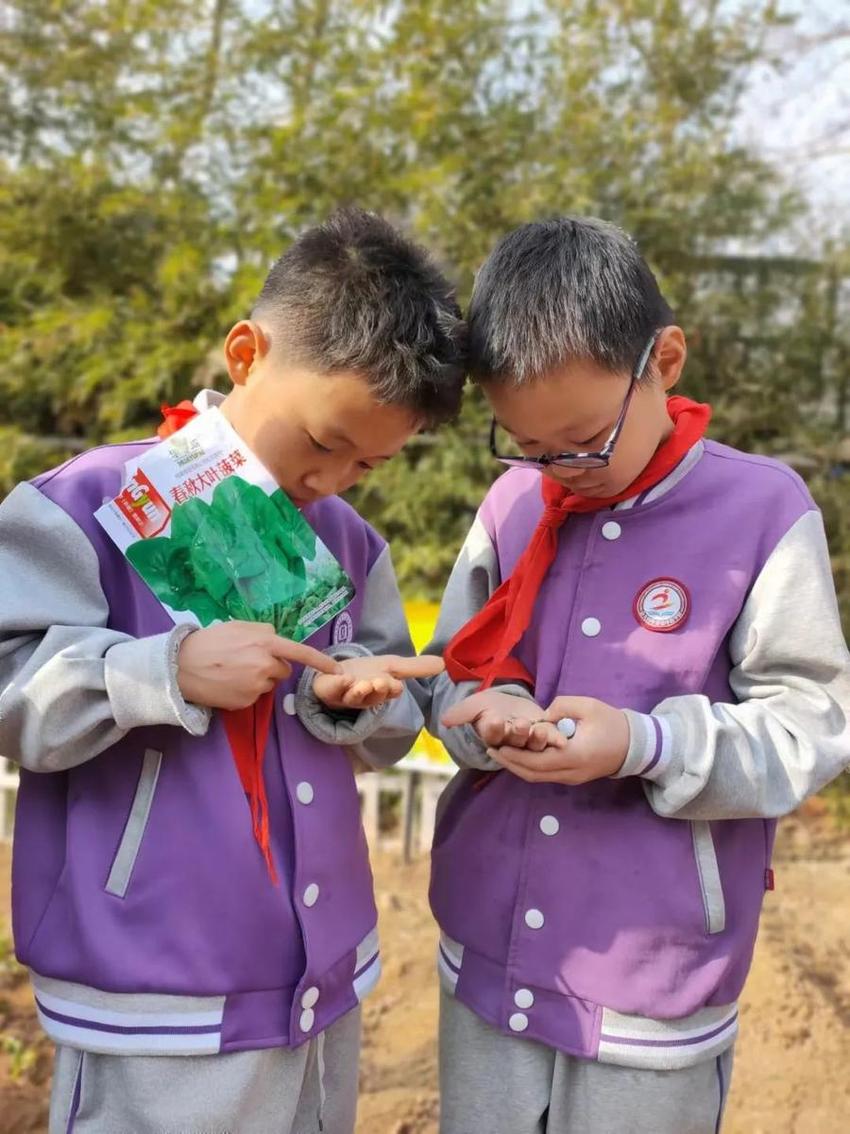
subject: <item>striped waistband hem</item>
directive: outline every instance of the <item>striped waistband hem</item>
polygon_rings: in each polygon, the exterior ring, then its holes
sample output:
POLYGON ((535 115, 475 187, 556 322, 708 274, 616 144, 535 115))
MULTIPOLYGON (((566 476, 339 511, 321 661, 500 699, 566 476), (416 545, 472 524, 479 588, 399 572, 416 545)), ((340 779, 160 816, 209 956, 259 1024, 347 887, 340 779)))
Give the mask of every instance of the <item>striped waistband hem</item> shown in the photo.
POLYGON ((482 957, 442 932, 437 953, 437 969, 443 991, 457 998, 498 1031, 518 1039, 538 1041, 572 1056, 628 1067, 659 1070, 673 1070, 689 1067, 720 1055, 735 1042, 738 1032, 738 1003, 702 1008, 687 1016, 674 1019, 662 1019, 620 1013, 587 999, 569 996, 517 979, 507 979, 503 965, 482 957))
POLYGON ((43 1029, 56 1044, 101 1054, 152 1055, 208 1055, 226 1051, 277 1046, 296 1046, 324 1029, 366 997, 378 981, 382 963, 375 929, 323 974, 307 971, 297 985, 258 991, 239 991, 217 996, 109 992, 78 983, 52 978, 30 971, 38 1018, 43 1029))
POLYGON ((723 1006, 703 1008, 684 1018, 662 1020, 621 1014, 602 1007, 597 1059, 601 1062, 641 1068, 673 1070, 689 1066, 717 1056, 733 1044, 738 1034, 739 1018, 737 1003, 723 1006))

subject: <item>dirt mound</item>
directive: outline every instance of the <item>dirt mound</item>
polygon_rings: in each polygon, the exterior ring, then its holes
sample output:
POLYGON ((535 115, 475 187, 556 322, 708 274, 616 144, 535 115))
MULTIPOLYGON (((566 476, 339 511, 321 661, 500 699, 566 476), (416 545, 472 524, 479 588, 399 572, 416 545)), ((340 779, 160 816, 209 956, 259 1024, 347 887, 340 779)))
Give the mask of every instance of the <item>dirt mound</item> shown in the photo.
MULTIPOLYGON (((741 1027, 725 1134, 844 1134, 850 1127, 850 843, 824 820, 816 803, 805 814, 784 822, 776 850, 776 891, 767 895, 753 970, 742 1002, 741 1027)), ((436 932, 427 910, 428 863, 423 859, 406 867, 395 854, 374 854, 385 975, 364 1007, 364 1040, 358 1134, 437 1134, 438 1100, 436 1061, 437 991, 435 967, 436 932)), ((8 961, 0 970, 0 1134, 41 1134, 45 1131, 50 1070, 50 1046, 39 1032, 25 975, 8 961)), ((0 910, 8 910, 8 850, 0 846, 0 910)))

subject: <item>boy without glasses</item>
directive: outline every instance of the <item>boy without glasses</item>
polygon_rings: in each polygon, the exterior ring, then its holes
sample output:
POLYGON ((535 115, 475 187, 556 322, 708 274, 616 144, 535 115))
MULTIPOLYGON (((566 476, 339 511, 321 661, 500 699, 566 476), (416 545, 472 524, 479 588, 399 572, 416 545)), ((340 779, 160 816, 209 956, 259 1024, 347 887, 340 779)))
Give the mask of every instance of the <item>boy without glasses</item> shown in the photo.
POLYGON ((351 209, 304 233, 273 267, 250 319, 240 321, 225 339, 225 359, 233 387, 227 398, 209 391, 167 413, 166 434, 215 404, 304 514, 358 588, 353 604, 303 646, 277 636, 271 626, 242 622, 177 627, 93 518, 102 501, 118 495, 125 463, 139 458, 155 440, 96 448, 14 490, 0 508, 0 574, 7 584, 0 599, 0 752, 21 764, 14 861, 14 927, 18 957, 30 967, 41 1022, 57 1045, 49 1130, 82 1134, 209 1131, 352 1134, 356 1102, 361 1002, 380 971, 372 883, 349 752, 376 766, 403 756, 421 727, 423 687, 402 680, 435 673, 433 661, 400 656, 413 654, 388 549, 373 529, 336 495, 397 453, 413 433, 456 414, 463 384, 462 322, 451 288, 427 256, 378 217, 351 209), (273 885, 257 843, 220 710, 240 712, 273 692, 273 711, 258 773, 267 801, 267 851, 280 885, 273 885))

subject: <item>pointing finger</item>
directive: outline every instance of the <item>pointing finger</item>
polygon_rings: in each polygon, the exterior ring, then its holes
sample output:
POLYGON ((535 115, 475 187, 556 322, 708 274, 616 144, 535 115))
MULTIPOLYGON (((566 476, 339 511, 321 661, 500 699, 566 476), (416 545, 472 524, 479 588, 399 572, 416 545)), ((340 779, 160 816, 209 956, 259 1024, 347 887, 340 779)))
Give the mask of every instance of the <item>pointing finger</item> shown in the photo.
POLYGON ((342 673, 340 663, 315 648, 275 635, 269 642, 271 650, 278 659, 312 668, 320 672, 333 675, 342 673))

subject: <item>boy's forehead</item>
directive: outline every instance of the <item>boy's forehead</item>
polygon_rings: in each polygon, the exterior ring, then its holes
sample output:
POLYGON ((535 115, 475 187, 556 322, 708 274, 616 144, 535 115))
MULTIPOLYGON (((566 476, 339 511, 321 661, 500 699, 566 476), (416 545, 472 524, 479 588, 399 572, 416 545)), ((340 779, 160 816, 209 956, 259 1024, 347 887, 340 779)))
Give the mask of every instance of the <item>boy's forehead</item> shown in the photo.
POLYGON ((338 375, 317 375, 302 407, 312 427, 322 432, 322 441, 348 446, 370 455, 394 455, 419 425, 405 407, 381 404, 376 398, 367 380, 357 375, 342 374, 338 375))
POLYGON ((622 399, 624 378, 589 363, 577 362, 554 370, 533 381, 518 385, 510 383, 489 383, 484 389, 498 422, 514 431, 527 433, 532 437, 544 429, 589 428, 595 425, 603 426, 608 415, 617 410, 618 399, 622 399))

